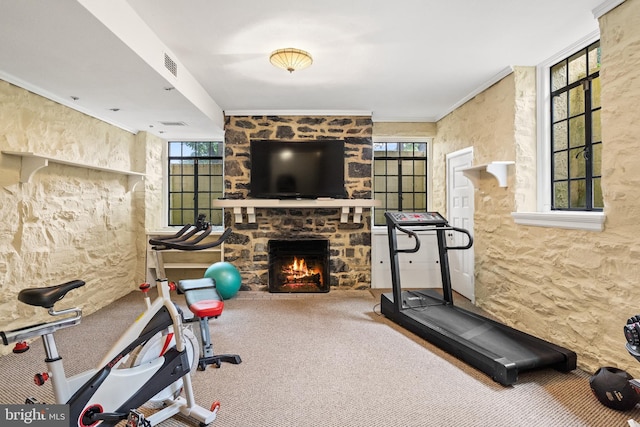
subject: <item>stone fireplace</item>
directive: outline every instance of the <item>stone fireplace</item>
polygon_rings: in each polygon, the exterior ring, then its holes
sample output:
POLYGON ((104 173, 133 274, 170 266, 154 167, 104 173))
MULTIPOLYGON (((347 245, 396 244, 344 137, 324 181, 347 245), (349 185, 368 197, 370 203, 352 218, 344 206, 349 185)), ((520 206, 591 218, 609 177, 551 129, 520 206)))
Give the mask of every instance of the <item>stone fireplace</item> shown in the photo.
POLYGON ((330 268, 329 241, 324 239, 288 239, 284 240, 268 240, 268 259, 269 271, 268 290, 273 293, 284 292, 302 293, 329 292, 330 268))
MULTIPOLYGON (((300 205, 279 208, 266 203, 262 206, 240 214, 229 208, 225 208, 225 227, 231 227, 234 231, 224 245, 224 258, 238 268, 243 278, 242 290, 269 290, 269 240, 324 240, 328 242, 329 270, 324 286, 346 289, 361 289, 370 287, 371 277, 371 217, 370 208, 366 207, 356 213, 337 206, 300 202, 300 205)), ((345 187, 348 199, 372 199, 372 122, 370 117, 360 116, 339 117, 331 116, 232 116, 226 118, 225 133, 225 202, 244 201, 248 198, 250 178, 250 140, 255 139, 278 139, 299 141, 321 139, 343 140, 345 144, 345 187)))

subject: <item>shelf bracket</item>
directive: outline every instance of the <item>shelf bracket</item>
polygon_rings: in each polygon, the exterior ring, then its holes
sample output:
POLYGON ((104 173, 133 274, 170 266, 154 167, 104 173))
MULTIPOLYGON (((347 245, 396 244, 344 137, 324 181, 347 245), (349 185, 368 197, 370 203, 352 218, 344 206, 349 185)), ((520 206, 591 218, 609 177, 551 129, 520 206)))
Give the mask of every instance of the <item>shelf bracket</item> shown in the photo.
POLYGON ((249 224, 250 223, 254 223, 256 222, 256 218, 255 209, 254 207, 247 207, 246 210, 249 224))
POLYGON ((461 169, 464 175, 471 180, 475 188, 478 186, 479 172, 484 171, 495 177, 498 182, 498 187, 507 187, 507 177, 508 175, 507 170, 509 165, 515 164, 515 161, 495 161, 490 163, 461 169))
POLYGON ((39 170, 43 168, 48 166, 48 159, 39 157, 22 157, 21 160, 20 183, 28 183, 33 175, 39 170))
POLYGON ((341 218, 340 222, 343 223, 347 223, 350 210, 351 209, 347 206, 343 206, 341 212, 341 218))
POLYGON ((129 175, 128 179, 128 183, 129 191, 133 191, 138 184, 144 181, 144 176, 136 175, 129 175))
POLYGON ((355 223, 359 223, 361 220, 363 209, 363 208, 358 206, 354 208, 354 213, 353 222, 355 223))
POLYGON ((235 220, 235 223, 241 223, 243 222, 242 213, 242 207, 233 207, 233 211, 235 220))

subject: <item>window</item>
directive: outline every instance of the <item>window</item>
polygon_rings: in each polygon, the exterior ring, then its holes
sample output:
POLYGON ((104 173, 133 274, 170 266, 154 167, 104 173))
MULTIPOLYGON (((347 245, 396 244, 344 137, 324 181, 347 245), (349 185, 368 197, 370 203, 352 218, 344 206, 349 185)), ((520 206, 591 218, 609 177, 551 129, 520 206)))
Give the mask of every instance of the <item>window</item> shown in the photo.
POLYGON ((168 226, 181 226, 187 224, 193 224, 199 214, 205 214, 209 222, 214 225, 223 225, 222 208, 212 208, 212 200, 223 197, 223 142, 168 142, 168 226))
POLYGON ((374 225, 386 225, 384 214, 385 210, 406 211, 427 211, 427 144, 424 140, 419 142, 415 141, 408 142, 400 140, 393 141, 374 141, 373 145, 374 149, 373 164, 374 181, 373 185, 374 193, 374 198, 383 204, 374 210, 374 225))
POLYGON ((602 208, 602 197, 599 189, 600 179, 600 163, 601 145, 599 119, 600 115, 599 84, 601 79, 594 80, 596 70, 587 68, 587 77, 592 80, 589 86, 597 85, 596 90, 587 95, 582 94, 593 103, 590 108, 584 108, 585 134, 588 129, 592 134, 590 138, 586 136, 583 145, 583 155, 576 151, 577 159, 572 157, 568 150, 579 147, 577 141, 566 142, 567 148, 562 148, 563 126, 568 126, 565 135, 569 138, 569 121, 571 117, 579 117, 578 112, 567 110, 565 120, 559 110, 552 121, 553 106, 551 94, 555 92, 562 94, 562 88, 566 88, 566 99, 568 108, 570 90, 575 81, 569 82, 570 78, 567 73, 567 84, 551 82, 551 69, 557 66, 561 69, 563 62, 569 68, 569 61, 583 52, 599 55, 598 43, 600 35, 596 30, 554 55, 537 66, 537 135, 538 141, 537 162, 536 211, 520 211, 511 213, 516 223, 521 225, 595 231, 603 231, 606 218, 602 208), (592 123, 587 127, 586 116, 591 116, 592 123), (587 210, 587 200, 592 200, 591 210, 587 210), (561 138, 554 145, 552 136, 561 138), (591 158, 591 166, 587 165, 587 157, 591 158), (575 189, 569 194, 572 181, 575 189), (589 181, 591 186, 589 193, 586 186, 589 181), (585 148, 591 144, 588 150, 595 149, 593 154, 585 148), (556 160, 554 150, 565 155, 558 154, 556 160), (584 163, 584 173, 579 169, 584 163), (556 184, 559 190, 554 194, 556 184), (572 158, 575 165, 570 165, 572 158), (591 176, 587 176, 588 170, 591 176))
POLYGON ((551 210, 582 210, 586 211, 601 210, 604 206, 600 183, 601 179, 601 165, 602 143, 600 127, 600 45, 597 41, 550 67, 551 163, 551 210))

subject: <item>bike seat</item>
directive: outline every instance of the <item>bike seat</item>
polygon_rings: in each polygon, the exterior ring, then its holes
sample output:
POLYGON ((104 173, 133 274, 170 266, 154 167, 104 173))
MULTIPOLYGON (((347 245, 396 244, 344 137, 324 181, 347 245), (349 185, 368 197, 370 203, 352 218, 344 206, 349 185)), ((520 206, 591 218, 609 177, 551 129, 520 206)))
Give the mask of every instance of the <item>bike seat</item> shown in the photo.
POLYGON ((65 297, 66 293, 72 290, 85 285, 85 282, 81 280, 74 280, 59 285, 46 287, 32 288, 24 289, 18 293, 18 300, 29 305, 47 308, 53 307, 54 303, 65 297))
POLYGON ((215 318, 221 315, 224 307, 224 303, 215 286, 215 282, 209 278, 204 278, 200 279, 191 279, 181 280, 177 287, 184 293, 186 302, 191 312, 196 316, 200 318, 215 318))

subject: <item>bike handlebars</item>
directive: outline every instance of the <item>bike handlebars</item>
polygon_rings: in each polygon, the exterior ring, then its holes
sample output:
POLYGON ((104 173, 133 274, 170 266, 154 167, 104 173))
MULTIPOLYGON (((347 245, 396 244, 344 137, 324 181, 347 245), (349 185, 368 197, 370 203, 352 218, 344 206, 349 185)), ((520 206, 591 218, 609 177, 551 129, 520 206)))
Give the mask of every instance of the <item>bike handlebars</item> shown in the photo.
POLYGON ((212 230, 212 226, 208 223, 202 230, 200 225, 196 224, 192 231, 185 233, 191 226, 185 226, 175 235, 162 238, 149 239, 149 243, 152 245, 152 249, 158 251, 170 249, 174 249, 188 251, 193 251, 206 249, 218 246, 226 240, 232 232, 231 228, 227 228, 223 233, 220 238, 213 242, 197 244, 210 234, 212 230), (200 231, 203 232, 194 238, 190 238, 200 231))

